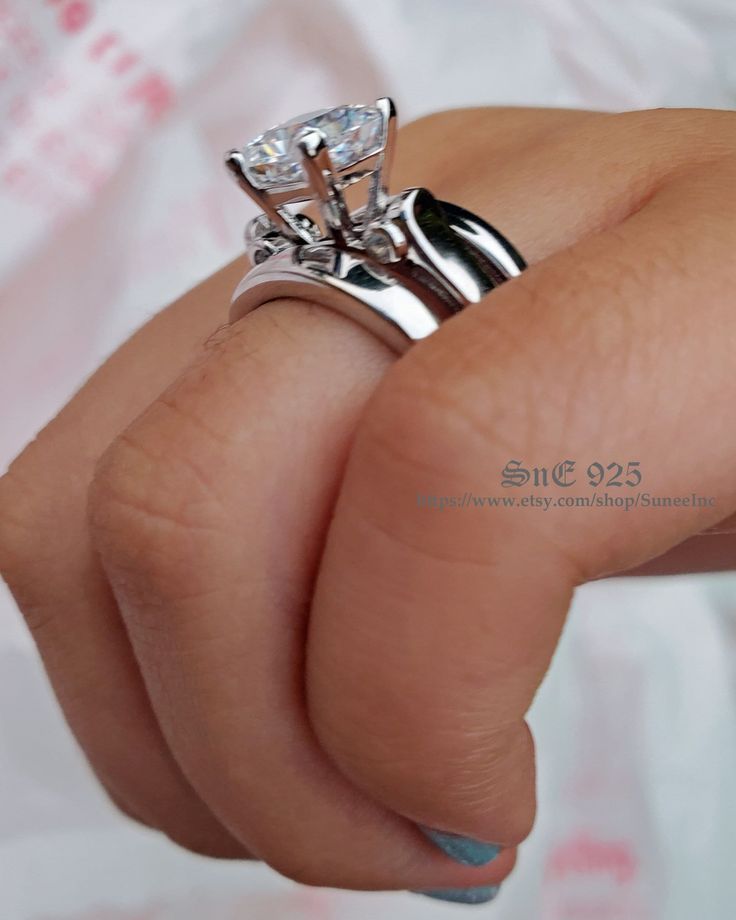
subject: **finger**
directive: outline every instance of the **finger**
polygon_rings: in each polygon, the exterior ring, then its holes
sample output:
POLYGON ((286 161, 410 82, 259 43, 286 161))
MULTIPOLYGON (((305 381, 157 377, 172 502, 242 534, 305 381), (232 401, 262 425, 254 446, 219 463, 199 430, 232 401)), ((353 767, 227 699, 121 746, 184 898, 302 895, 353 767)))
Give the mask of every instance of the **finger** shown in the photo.
MULTIPOLYGON (((428 149, 448 149, 444 137, 456 137, 452 157, 445 156, 443 170, 429 159, 428 186, 436 187, 452 200, 462 201, 490 219, 520 245, 529 262, 535 262, 596 231, 613 226, 636 209, 665 182, 692 167, 694 157, 702 162, 728 153, 734 136, 734 120, 731 112, 687 111, 674 110, 603 115, 599 113, 505 109, 497 110, 460 110, 426 118, 410 127, 402 139, 403 149, 420 165, 428 159, 421 154, 428 149), (479 167, 488 148, 493 149, 493 163, 487 170, 479 167)), ((724 570, 732 566, 734 542, 729 536, 734 524, 727 524, 706 537, 696 536, 630 574, 654 575, 724 570)))
MULTIPOLYGON (((639 565, 736 511, 732 290, 736 276, 730 258, 736 237, 732 216, 736 193, 736 163, 724 156, 658 186, 646 203, 620 225, 601 232, 552 257, 447 323, 438 333, 417 346, 389 372, 367 409, 351 453, 317 582, 309 630, 307 682, 311 717, 321 743, 347 776, 367 792, 418 823, 485 842, 516 844, 529 832, 534 814, 534 756, 524 717, 551 659, 574 587, 583 581, 639 565), (608 507, 535 509, 484 507, 439 513, 417 505, 417 495, 499 495, 498 478, 510 457, 527 457, 536 466, 550 465, 561 457, 639 461, 654 493, 666 496, 704 495, 714 499, 705 506, 623 510, 608 507)), ((582 497, 592 492, 582 479, 564 494, 582 497)))
POLYGON ((86 384, 75 398, 21 455, 0 482, 0 567, 32 632, 64 714, 100 780, 123 809, 191 849, 218 856, 247 856, 204 806, 181 773, 158 728, 114 599, 88 539, 85 500, 96 460, 108 444, 193 357, 212 330, 225 321, 227 297, 243 265, 234 265, 179 301, 144 327, 86 384))
MULTIPOLYGON (((529 113, 520 113, 506 112, 501 115, 503 121, 509 128, 516 127, 520 135, 520 143, 525 143, 531 136, 538 137, 545 131, 553 130, 558 122, 569 122, 580 117, 577 113, 557 113, 544 115, 544 127, 536 127, 532 130, 528 128, 524 129, 524 124, 531 120, 529 113)), ((493 168, 493 150, 494 138, 489 134, 486 143, 489 167, 493 168)), ((403 158, 404 162, 411 164, 411 171, 416 170, 416 164, 413 159, 411 149, 411 143, 407 147, 407 156, 403 158)), ((346 437, 346 431, 335 432, 334 440, 346 437)), ((327 494, 330 490, 324 487, 316 489, 316 494, 327 494)), ((302 602, 296 592, 297 600, 295 605, 297 615, 299 612, 299 607, 302 602)), ((402 167, 399 161, 397 173, 399 182, 401 183, 402 167)), ((504 155, 506 154, 509 142, 507 137, 504 137, 504 155)), ((304 382, 305 386, 309 385, 309 379, 305 375, 304 382)), ((306 541, 310 538, 303 534, 300 539, 306 541)), ((325 361, 329 363, 330 357, 326 356, 325 361)), ((108 549, 108 555, 113 555, 112 551, 108 549)), ((303 551, 297 545, 297 552, 303 551)), ((110 566, 114 570, 114 563, 110 566)), ((411 172, 407 168, 405 172, 411 172)), ((423 163, 427 160, 425 156, 423 163)))
POLYGON ((691 537, 661 555, 623 574, 632 575, 657 575, 690 574, 732 570, 736 559, 736 516, 732 515, 727 518, 704 530, 702 534, 691 537))
POLYGON ((733 570, 736 557, 736 540, 732 534, 709 529, 702 534, 690 538, 659 556, 621 574, 652 576, 690 574, 733 570))
MULTIPOLYGON (((0 569, 10 585, 36 639, 52 683, 69 722, 95 770, 115 801, 192 849, 225 855, 241 852, 202 809, 167 748, 156 723, 112 597, 87 538, 84 507, 93 466, 106 444, 199 352, 202 343, 225 318, 229 295, 243 269, 240 263, 230 267, 149 323, 102 368, 32 446, 15 462, 0 487, 0 569)), ((519 131, 520 141, 554 128, 556 120, 570 120, 574 113, 554 113, 545 118, 546 128, 525 128, 527 114, 510 112, 501 115, 507 128, 519 131)), ((488 155, 492 158, 492 139, 488 138, 488 155)))
POLYGON ((518 245, 528 261, 534 263, 597 231, 615 226, 643 205, 658 188, 699 162, 704 164, 730 153, 736 127, 733 113, 701 110, 665 110, 612 114, 553 111, 549 121, 540 110, 456 110, 427 117, 405 129, 401 142, 407 168, 408 185, 425 184, 442 197, 462 203, 488 219, 518 245))
MULTIPOLYGON (((254 313, 135 422, 102 461, 95 482, 91 508, 96 544, 117 596, 161 726, 186 775, 212 809, 248 848, 284 874, 303 882, 368 888, 465 887, 480 871, 457 868, 428 845, 412 825, 371 802, 343 779, 316 745, 303 707, 301 666, 305 612, 332 495, 356 416, 393 355, 356 325, 327 312, 288 302, 254 313)), ((501 879, 513 862, 512 852, 480 878, 478 884, 501 879)))

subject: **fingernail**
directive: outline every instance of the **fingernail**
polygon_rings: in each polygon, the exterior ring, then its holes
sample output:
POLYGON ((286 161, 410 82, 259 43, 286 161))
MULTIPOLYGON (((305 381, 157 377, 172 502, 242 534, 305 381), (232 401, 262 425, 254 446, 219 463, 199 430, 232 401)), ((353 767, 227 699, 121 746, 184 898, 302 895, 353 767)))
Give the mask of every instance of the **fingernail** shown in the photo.
POLYGON ((412 892, 434 899, 459 904, 477 905, 486 904, 494 900, 500 890, 500 886, 484 886, 479 887, 460 889, 441 889, 412 892))
POLYGON ((422 827, 421 829, 426 836, 450 858, 464 865, 478 867, 486 865, 492 861, 498 856, 500 849, 498 845, 481 842, 471 838, 435 830, 430 828, 422 827))

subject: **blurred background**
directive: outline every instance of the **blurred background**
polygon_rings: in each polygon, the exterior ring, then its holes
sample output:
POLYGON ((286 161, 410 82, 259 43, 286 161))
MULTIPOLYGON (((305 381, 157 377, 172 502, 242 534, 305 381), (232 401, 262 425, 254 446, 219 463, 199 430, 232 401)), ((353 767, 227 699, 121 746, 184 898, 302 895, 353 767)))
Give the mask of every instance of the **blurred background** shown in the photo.
MULTIPOLYGON (((0 0, 0 467, 7 463, 111 351, 153 312, 238 254, 251 205, 234 190, 221 165, 222 152, 286 117, 325 106, 393 95, 403 121, 451 106, 497 104, 590 107, 610 110, 670 106, 735 107, 736 96, 736 2, 727 0, 155 0, 0 0)), ((496 903, 474 911, 504 920, 732 920, 736 892, 736 575, 597 583, 579 591, 559 653, 532 713, 540 766, 538 823, 515 872, 496 903)), ((232 920, 236 917, 335 920, 449 917, 464 910, 401 894, 357 894, 301 889, 259 866, 217 863, 191 856, 117 815, 97 788, 55 705, 21 619, 7 593, 0 593, 0 920, 232 920)))

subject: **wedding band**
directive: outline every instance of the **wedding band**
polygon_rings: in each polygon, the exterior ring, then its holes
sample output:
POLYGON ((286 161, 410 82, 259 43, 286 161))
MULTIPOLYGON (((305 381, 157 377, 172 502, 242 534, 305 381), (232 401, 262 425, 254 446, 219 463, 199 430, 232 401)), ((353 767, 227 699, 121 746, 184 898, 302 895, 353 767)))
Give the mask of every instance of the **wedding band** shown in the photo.
POLYGON ((387 186, 396 144, 396 108, 391 100, 383 97, 373 105, 348 105, 304 115, 271 129, 226 156, 226 165, 241 187, 263 210, 246 227, 246 245, 253 266, 234 292, 230 313, 231 324, 262 304, 281 298, 295 298, 327 306, 363 325, 399 353, 436 330, 443 321, 523 271, 526 264, 513 245, 483 219, 454 204, 438 200, 425 188, 411 188, 391 197, 387 186), (345 190, 365 180, 368 201, 351 211, 346 201, 345 190), (292 206, 315 202, 319 212, 319 223, 292 206))

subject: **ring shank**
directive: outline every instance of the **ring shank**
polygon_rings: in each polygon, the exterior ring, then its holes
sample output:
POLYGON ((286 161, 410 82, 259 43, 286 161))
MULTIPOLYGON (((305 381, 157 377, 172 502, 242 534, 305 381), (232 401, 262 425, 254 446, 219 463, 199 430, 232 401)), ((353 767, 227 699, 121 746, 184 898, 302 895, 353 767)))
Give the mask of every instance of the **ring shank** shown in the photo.
POLYGON ((411 190, 400 197, 404 205, 401 226, 411 241, 411 257, 392 264, 380 263, 364 251, 336 249, 331 243, 289 248, 270 257, 247 273, 235 291, 230 312, 230 322, 234 323, 259 306, 277 299, 294 298, 330 308, 359 323, 398 353, 403 353, 412 345, 438 329, 441 323, 469 304, 477 302, 498 285, 520 274, 525 268, 524 260, 506 239, 482 219, 455 205, 437 201, 422 190, 411 190), (422 194, 441 208, 446 225, 437 229, 437 219, 422 221, 422 203, 427 204, 422 194))

